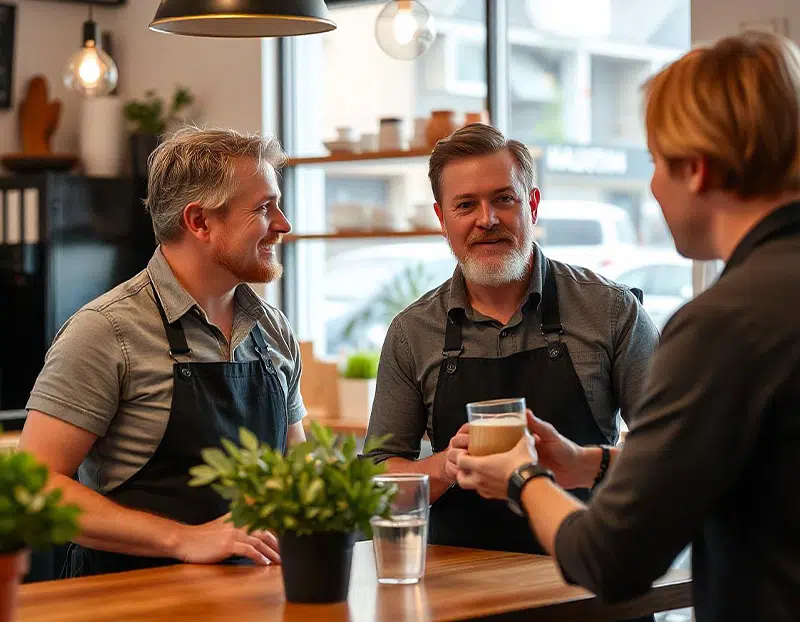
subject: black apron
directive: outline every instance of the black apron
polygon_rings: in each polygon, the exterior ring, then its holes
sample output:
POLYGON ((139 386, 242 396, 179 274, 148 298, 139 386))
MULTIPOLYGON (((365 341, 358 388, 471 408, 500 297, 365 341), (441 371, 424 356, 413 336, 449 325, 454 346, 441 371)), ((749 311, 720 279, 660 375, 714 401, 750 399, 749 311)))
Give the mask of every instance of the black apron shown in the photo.
MULTIPOLYGON (((591 412, 581 383, 572 363, 567 346, 562 339, 564 332, 560 317, 557 288, 551 263, 546 259, 545 273, 541 303, 542 315, 542 332, 548 345, 501 358, 483 358, 469 357, 462 345, 463 312, 457 311, 448 319, 445 331, 445 341, 433 411, 433 448, 435 452, 443 451, 461 426, 467 422, 466 403, 505 398, 525 397, 527 406, 540 418, 553 424, 559 432, 580 445, 608 444, 609 440, 600 429, 591 412)), ((429 541, 433 544, 527 553, 544 554, 526 519, 513 513, 504 500, 485 500, 475 491, 463 490, 455 484, 430 507, 430 530, 429 541)), ((589 498, 589 490, 572 490, 572 494, 585 501, 589 498)))
MULTIPOLYGON (((258 325, 254 326, 249 336, 255 343, 258 360, 243 362, 180 362, 179 357, 192 358, 179 318, 171 325, 153 288, 155 299, 164 324, 170 348, 169 355, 176 361, 173 365, 173 391, 168 423, 160 444, 151 458, 135 475, 105 496, 125 507, 144 511, 187 524, 197 525, 212 521, 228 513, 228 503, 209 487, 189 487, 189 468, 203 463, 201 452, 204 448, 220 446, 220 439, 224 437, 238 444, 240 426, 249 429, 263 442, 281 451, 285 450, 288 427, 287 403, 266 343, 258 325)), ((101 551, 73 544, 70 548, 68 576, 82 576, 155 567, 179 563, 176 559, 142 557, 101 551)))

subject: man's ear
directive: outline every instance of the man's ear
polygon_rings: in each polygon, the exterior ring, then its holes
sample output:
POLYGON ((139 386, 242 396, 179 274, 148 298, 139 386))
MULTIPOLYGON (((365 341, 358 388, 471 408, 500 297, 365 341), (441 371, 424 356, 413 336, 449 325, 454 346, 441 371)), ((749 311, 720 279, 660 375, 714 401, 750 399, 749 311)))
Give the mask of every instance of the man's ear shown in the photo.
POLYGON ((707 157, 703 156, 692 156, 684 159, 680 166, 679 173, 688 183, 689 190, 694 194, 701 194, 716 187, 721 186, 724 180, 716 178, 721 175, 716 174, 707 157))
POLYGON ((446 230, 444 221, 444 217, 442 208, 438 202, 434 202, 434 209, 437 217, 439 221, 442 234, 446 236, 446 230))
POLYGON ((535 186, 530 193, 528 199, 534 225, 537 221, 538 217, 538 212, 539 204, 541 199, 541 195, 540 190, 535 186))
POLYGON ((200 240, 207 240, 209 236, 207 215, 205 211, 198 202, 192 202, 187 204, 183 211, 183 223, 186 230, 195 237, 200 240))

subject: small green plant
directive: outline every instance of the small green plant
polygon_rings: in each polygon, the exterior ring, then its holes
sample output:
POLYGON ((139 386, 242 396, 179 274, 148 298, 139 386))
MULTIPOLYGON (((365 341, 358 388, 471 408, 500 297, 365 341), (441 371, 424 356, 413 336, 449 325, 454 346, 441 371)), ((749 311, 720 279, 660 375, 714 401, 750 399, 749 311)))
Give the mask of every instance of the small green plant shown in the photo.
POLYGON ((363 351, 354 353, 348 356, 342 375, 344 378, 353 379, 372 379, 377 377, 380 354, 377 352, 363 351))
POLYGON ((54 544, 61 544, 70 541, 78 532, 77 518, 81 511, 77 505, 62 503, 62 492, 57 489, 49 491, 44 490, 48 475, 47 467, 38 463, 29 453, 6 450, 0 453, 0 553, 12 553, 26 548, 44 549, 54 544))
POLYGON ((194 103, 195 98, 188 88, 177 86, 168 109, 162 97, 157 96, 155 90, 146 91, 144 100, 132 100, 125 105, 124 112, 125 118, 135 126, 135 132, 160 136, 164 134, 172 124, 180 121, 179 114, 194 103))
MULTIPOLYGON (((384 472, 384 466, 358 457, 354 435, 338 437, 328 428, 312 421, 307 441, 291 447, 286 454, 260 443, 252 432, 240 428, 240 448, 226 438, 221 441, 224 449, 210 448, 202 451, 204 464, 191 468, 191 486, 211 485, 215 491, 230 502, 231 520, 235 526, 255 530, 269 530, 277 533, 292 532, 303 535, 319 532, 352 532, 359 530, 371 536, 370 518, 374 516, 388 517, 389 504, 396 491, 376 484, 371 478, 384 472)), ((366 444, 364 452, 368 452, 383 444, 387 439, 382 438, 366 444)))

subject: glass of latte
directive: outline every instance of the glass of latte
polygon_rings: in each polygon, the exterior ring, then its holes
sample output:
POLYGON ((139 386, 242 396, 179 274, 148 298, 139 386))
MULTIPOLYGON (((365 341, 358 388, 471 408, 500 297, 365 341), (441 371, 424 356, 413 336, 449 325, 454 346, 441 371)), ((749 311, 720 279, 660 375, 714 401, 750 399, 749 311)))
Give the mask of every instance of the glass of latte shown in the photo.
POLYGON ((480 456, 506 452, 513 448, 526 432, 526 403, 525 398, 510 398, 470 403, 467 406, 468 421, 470 425, 468 451, 471 455, 480 456))

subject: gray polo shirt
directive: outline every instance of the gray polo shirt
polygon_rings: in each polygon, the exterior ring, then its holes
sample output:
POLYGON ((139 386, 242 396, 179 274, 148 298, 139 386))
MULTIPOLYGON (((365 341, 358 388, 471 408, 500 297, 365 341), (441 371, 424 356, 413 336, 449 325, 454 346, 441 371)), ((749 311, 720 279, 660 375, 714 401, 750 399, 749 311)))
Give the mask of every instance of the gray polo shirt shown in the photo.
POLYGON ((164 328, 153 294, 153 283, 170 322, 180 318, 194 362, 247 361, 259 359, 250 332, 255 325, 259 326, 265 338, 287 400, 289 425, 300 421, 306 413, 300 392, 301 361, 298 344, 283 313, 264 302, 247 284, 236 288, 232 337, 229 345, 219 328, 210 323, 205 313, 176 279, 159 247, 144 271, 83 307, 63 325, 49 350, 26 407, 43 412, 91 432, 99 437, 79 468, 78 475, 81 483, 101 493, 110 491, 134 475, 153 455, 166 429, 172 398, 173 364, 164 328))
MULTIPOLYGON (((464 309, 463 342, 466 356, 496 358, 546 346, 541 330, 540 304, 543 282, 544 255, 536 244, 532 274, 525 301, 506 326, 475 311, 469 306, 463 277, 458 266, 452 278, 401 312, 390 325, 382 350, 368 437, 392 434, 391 440, 380 450, 369 455, 377 460, 398 457, 418 459, 421 440, 426 431, 431 437, 433 407, 444 343, 445 325, 448 313, 455 309, 464 309)), ((561 318, 565 331, 564 339, 597 424, 611 443, 616 443, 619 435, 618 412, 627 421, 640 395, 648 364, 659 337, 657 329, 629 288, 609 281, 589 270, 551 260, 558 290, 561 318)))

